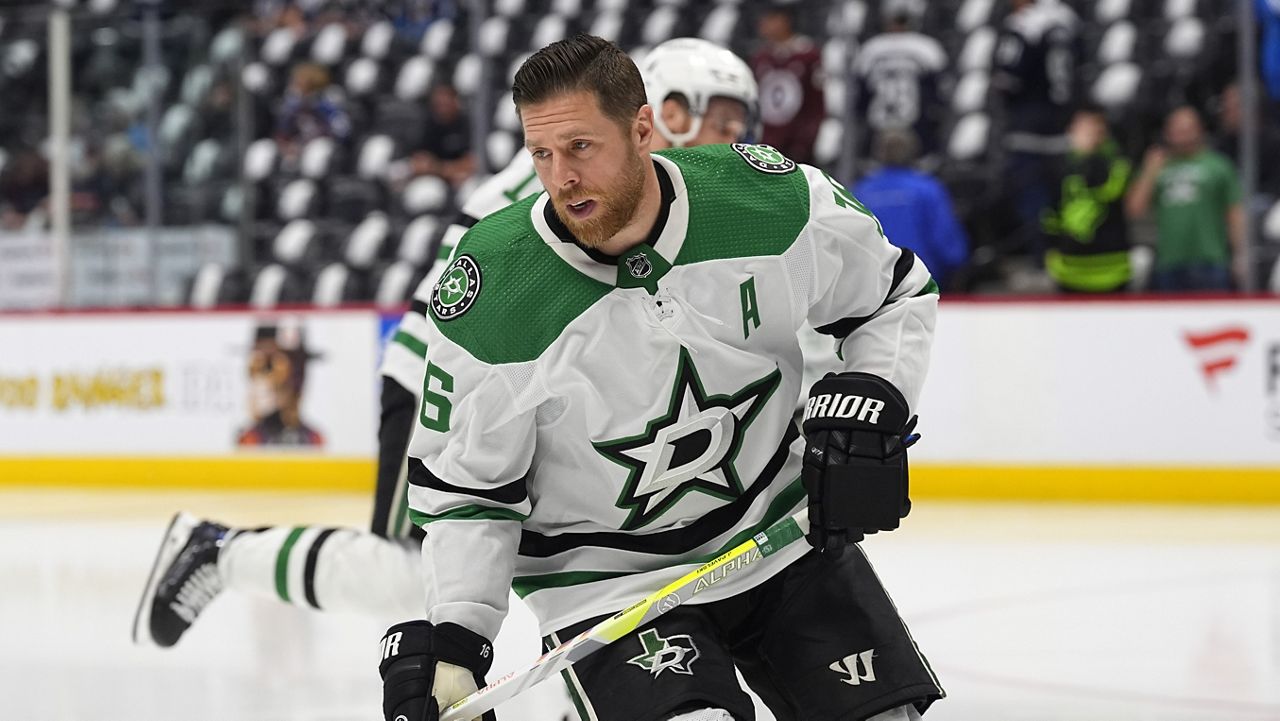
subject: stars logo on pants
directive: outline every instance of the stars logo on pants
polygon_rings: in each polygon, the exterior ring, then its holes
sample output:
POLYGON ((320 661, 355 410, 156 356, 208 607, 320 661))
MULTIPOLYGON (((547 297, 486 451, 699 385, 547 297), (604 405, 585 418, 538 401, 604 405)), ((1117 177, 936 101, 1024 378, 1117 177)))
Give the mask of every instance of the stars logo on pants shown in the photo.
POLYGON ((655 679, 668 670, 681 675, 693 675, 692 664, 699 656, 699 651, 689 635, 685 634, 675 635, 663 638, 656 629, 649 628, 640 633, 639 637, 644 653, 627 660, 628 664, 636 665, 652 674, 655 679))

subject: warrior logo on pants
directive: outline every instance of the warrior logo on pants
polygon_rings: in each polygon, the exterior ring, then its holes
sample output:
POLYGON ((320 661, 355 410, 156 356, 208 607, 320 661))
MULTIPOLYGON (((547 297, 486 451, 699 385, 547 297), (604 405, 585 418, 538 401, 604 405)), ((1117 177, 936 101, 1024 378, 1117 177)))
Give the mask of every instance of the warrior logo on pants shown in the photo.
POLYGON ((669 669, 682 675, 692 675, 691 665, 699 656, 699 651, 688 634, 675 635, 665 638, 661 637, 656 629, 646 629, 638 636, 645 653, 629 659, 627 663, 636 665, 648 671, 656 678, 669 669))

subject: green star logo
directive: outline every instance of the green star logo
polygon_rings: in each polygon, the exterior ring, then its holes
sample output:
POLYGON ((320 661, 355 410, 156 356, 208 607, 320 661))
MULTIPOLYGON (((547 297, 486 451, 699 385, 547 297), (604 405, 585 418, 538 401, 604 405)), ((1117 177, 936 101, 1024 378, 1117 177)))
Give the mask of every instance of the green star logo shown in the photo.
POLYGON ((634 436, 593 444, 598 453, 629 470, 616 506, 630 511, 621 530, 636 530, 651 523, 674 506, 686 495, 695 491, 728 501, 740 496, 744 489, 734 464, 747 430, 780 383, 782 373, 776 370, 731 395, 711 395, 707 393, 687 350, 682 347, 668 409, 664 415, 647 423, 645 432, 634 436))
POLYGON ((786 174, 796 170, 796 164, 776 149, 768 145, 752 145, 740 143, 735 143, 730 146, 736 152, 750 165, 758 171, 771 174, 786 174))
POLYGON ((431 308, 438 319, 444 321, 452 320, 469 310, 479 293, 481 285, 481 273, 478 265, 471 255, 460 255, 445 269, 435 287, 431 302, 431 308))
POLYGON ((627 660, 628 664, 636 665, 652 674, 655 679, 668 670, 678 674, 693 675, 692 664, 699 657, 700 653, 689 635, 685 634, 675 635, 663 638, 656 629, 650 628, 640 632, 639 637, 644 653, 627 660))

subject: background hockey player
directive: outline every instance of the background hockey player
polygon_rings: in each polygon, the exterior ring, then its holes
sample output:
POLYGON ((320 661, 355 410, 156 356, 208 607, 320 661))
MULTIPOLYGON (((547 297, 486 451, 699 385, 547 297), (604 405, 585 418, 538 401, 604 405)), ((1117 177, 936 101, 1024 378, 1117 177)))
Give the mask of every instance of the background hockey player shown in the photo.
POLYGON ((579 36, 539 50, 518 71, 513 93, 537 173, 548 191, 483 219, 462 239, 429 302, 424 393, 409 451, 410 519, 426 529, 427 619, 395 625, 382 646, 385 718, 427 718, 477 687, 491 663, 491 642, 508 610, 508 590, 514 587, 538 618, 549 643, 557 643, 687 572, 780 518, 809 506, 812 550, 797 545, 755 562, 752 573, 730 576, 642 630, 581 661, 566 675, 585 719, 752 719, 752 704, 735 679, 735 667, 779 718, 914 718, 944 694, 862 554, 846 546, 867 533, 895 529, 908 510, 905 448, 914 441, 912 409, 923 384, 936 309, 936 286, 915 256, 888 243, 874 217, 825 172, 795 163, 770 147, 739 144, 649 153, 657 130, 639 73, 617 46, 593 36, 579 36), (811 389, 802 438, 791 419, 802 371, 796 332, 805 319, 840 342, 842 366, 811 389))

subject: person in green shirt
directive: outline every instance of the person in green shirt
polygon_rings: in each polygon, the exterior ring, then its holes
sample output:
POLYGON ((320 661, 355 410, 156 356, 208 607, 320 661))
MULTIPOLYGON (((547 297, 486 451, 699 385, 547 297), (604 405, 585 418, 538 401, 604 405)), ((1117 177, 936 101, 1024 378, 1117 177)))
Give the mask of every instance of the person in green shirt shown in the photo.
POLYGON ((1156 255, 1152 286, 1157 291, 1185 291, 1228 290, 1243 287, 1247 271, 1243 249, 1245 216, 1237 174, 1230 160, 1206 146, 1202 120, 1194 108, 1185 106, 1176 109, 1167 117, 1164 128, 1165 146, 1156 145, 1147 150, 1139 176, 1126 198, 1127 210, 1131 218, 1143 217, 1154 207, 1157 229, 1156 255))

